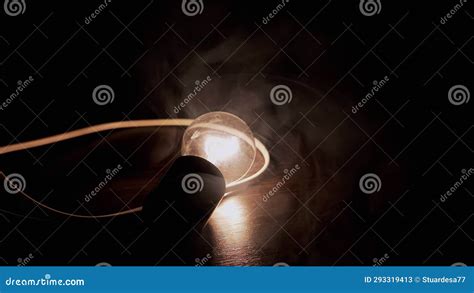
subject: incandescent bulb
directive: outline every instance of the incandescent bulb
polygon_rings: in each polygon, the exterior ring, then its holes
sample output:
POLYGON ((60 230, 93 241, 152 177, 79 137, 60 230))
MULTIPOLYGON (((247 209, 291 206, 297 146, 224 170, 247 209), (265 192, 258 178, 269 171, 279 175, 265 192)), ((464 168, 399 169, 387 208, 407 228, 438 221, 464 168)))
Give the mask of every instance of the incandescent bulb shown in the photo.
POLYGON ((240 179, 244 178, 251 169, 256 156, 256 150, 255 141, 251 130, 243 120, 232 114, 224 112, 212 112, 203 115, 195 119, 191 125, 187 128, 183 136, 181 151, 183 155, 189 155, 201 157, 207 160, 213 164, 220 170, 224 177, 227 184, 231 183, 240 179))

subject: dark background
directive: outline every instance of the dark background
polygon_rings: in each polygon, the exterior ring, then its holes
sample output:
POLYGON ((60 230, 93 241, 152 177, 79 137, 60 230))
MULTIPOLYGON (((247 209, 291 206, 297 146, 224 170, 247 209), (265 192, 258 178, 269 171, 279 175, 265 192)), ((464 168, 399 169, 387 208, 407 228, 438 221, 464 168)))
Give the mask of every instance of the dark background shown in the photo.
MULTIPOLYGON (((280 1, 205 1, 202 14, 190 17, 183 14, 180 1, 156 1, 129 3, 113 1, 88 25, 85 20, 102 2, 26 2, 26 13, 13 17, 0 12, 0 96, 2 102, 16 89, 17 81, 34 77, 32 84, 0 114, 0 145, 6 145, 111 121, 178 117, 190 119, 211 111, 224 110, 243 118, 271 152, 272 160, 269 170, 248 188, 226 198, 203 230, 181 231, 173 243, 167 233, 145 231, 139 214, 103 220, 80 220, 52 214, 20 196, 0 190, 0 264, 13 265, 32 254, 30 265, 94 265, 103 261, 115 265, 194 265, 208 254, 212 256, 206 265, 272 265, 281 261, 293 265, 373 265, 386 255, 383 265, 450 265, 457 262, 473 265, 472 178, 442 204, 439 199, 459 178, 463 169, 473 168, 472 102, 457 106, 448 101, 448 90, 458 83, 472 89, 473 60, 472 23, 472 3, 467 2, 445 25, 439 21, 458 1, 382 1, 381 13, 369 17, 361 14, 358 1, 291 1, 266 25, 262 21, 280 1), (270 200, 263 203, 262 196, 296 163, 303 169, 270 200), (194 82, 210 76, 213 81, 182 111, 176 115, 172 109, 193 90, 194 82), (272 105, 269 96, 270 89, 280 83, 291 87, 294 100, 283 106, 272 105), (92 90, 103 83, 112 87, 116 96, 113 103, 100 107, 92 101, 92 90), (367 196, 358 187, 360 177, 367 173, 376 173, 382 180, 381 191, 367 196), (389 81, 356 115, 350 111, 370 90, 374 80, 381 81, 386 75, 389 81)), ((153 189, 166 166, 179 149, 182 128, 146 129, 105 132, 54 145, 0 156, 0 169, 4 174, 19 173, 26 179, 26 193, 53 207, 84 214, 102 214, 138 206, 153 189), (87 208, 77 204, 116 164, 125 168, 87 208)))

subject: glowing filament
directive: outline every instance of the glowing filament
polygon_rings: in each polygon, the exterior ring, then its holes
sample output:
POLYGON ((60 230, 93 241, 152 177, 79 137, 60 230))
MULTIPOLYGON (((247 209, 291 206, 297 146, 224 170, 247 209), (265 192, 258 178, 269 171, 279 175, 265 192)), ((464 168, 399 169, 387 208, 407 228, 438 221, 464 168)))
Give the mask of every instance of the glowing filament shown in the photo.
POLYGON ((224 137, 214 136, 210 136, 205 139, 204 146, 205 151, 207 156, 207 159, 211 162, 216 165, 228 161, 239 152, 240 147, 238 138, 234 136, 224 137))

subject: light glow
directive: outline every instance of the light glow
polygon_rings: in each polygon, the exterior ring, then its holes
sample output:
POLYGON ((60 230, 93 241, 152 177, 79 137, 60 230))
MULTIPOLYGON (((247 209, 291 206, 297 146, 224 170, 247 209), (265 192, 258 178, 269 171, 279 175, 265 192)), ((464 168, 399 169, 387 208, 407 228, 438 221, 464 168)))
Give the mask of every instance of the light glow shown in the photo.
POLYGON ((237 137, 233 136, 224 137, 212 135, 205 138, 204 147, 207 159, 212 163, 217 166, 223 163, 227 162, 231 162, 234 156, 235 156, 239 153, 240 147, 239 141, 237 137))
POLYGON ((245 209, 241 202, 235 197, 230 197, 232 198, 227 198, 216 208, 214 216, 220 223, 225 222, 225 226, 234 225, 240 224, 246 220, 245 215, 245 209))

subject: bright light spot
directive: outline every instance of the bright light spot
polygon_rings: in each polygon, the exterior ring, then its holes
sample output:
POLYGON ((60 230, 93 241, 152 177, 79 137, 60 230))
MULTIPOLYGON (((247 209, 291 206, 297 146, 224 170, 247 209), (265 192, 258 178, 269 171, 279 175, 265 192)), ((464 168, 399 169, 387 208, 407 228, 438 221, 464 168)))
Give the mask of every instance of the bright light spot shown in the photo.
MULTIPOLYGON (((254 249, 248 249, 255 244, 252 235, 257 231, 251 227, 252 219, 248 204, 241 196, 235 195, 231 195, 228 197, 224 197, 220 204, 216 208, 210 219, 209 224, 213 232, 219 240, 219 244, 222 248, 222 257, 232 259, 242 257, 242 259, 247 259, 246 254, 254 249)), ((255 257, 255 255, 248 254, 249 257, 255 257)))
POLYGON ((215 211, 215 215, 216 219, 220 222, 224 222, 228 225, 238 224, 245 220, 245 214, 244 209, 240 201, 236 198, 230 197, 232 198, 225 198, 217 208, 215 211))
POLYGON ((215 165, 218 165, 227 161, 230 161, 232 157, 236 155, 239 151, 240 147, 238 138, 234 136, 225 137, 217 136, 209 136, 205 138, 204 147, 207 157, 207 159, 215 165))

